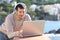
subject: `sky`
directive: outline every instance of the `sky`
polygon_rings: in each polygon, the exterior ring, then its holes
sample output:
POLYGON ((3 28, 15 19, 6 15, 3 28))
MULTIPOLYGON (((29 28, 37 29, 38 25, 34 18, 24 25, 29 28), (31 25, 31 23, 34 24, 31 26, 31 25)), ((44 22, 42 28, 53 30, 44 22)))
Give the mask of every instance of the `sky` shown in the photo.
POLYGON ((45 21, 44 29, 44 33, 54 29, 56 30, 60 28, 60 21, 45 21))

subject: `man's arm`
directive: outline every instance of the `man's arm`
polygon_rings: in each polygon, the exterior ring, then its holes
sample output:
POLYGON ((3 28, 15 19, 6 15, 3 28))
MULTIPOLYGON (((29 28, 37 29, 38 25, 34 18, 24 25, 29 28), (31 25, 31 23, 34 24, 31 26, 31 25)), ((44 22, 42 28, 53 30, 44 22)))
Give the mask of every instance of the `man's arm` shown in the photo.
POLYGON ((25 22, 26 21, 31 21, 31 18, 29 14, 26 14, 25 22))
POLYGON ((5 20, 5 21, 1 26, 1 31, 6 34, 7 34, 9 38, 11 38, 15 36, 19 36, 18 32, 19 34, 18 30, 17 32, 13 32, 13 26, 11 16, 8 15, 5 20))

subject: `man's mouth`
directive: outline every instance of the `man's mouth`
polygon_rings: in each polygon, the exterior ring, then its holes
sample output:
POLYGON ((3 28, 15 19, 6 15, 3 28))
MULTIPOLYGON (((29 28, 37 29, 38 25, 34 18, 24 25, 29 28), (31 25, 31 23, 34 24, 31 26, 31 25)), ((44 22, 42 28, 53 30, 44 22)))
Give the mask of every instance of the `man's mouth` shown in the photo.
POLYGON ((24 15, 20 15, 18 16, 22 18, 23 16, 24 15))

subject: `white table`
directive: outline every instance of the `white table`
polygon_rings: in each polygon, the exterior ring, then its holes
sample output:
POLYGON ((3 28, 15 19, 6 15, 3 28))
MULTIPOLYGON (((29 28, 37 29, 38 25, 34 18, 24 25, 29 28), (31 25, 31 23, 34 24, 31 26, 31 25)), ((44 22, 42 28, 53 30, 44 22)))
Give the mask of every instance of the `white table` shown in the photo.
POLYGON ((12 40, 49 40, 51 39, 47 36, 43 35, 44 36, 38 36, 34 37, 24 38, 17 38, 17 37, 12 40))

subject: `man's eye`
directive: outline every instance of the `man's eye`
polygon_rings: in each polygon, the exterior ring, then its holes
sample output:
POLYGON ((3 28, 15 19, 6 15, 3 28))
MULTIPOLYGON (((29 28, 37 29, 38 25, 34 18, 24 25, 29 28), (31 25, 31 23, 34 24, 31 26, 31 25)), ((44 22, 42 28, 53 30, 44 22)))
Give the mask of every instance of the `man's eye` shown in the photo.
POLYGON ((21 13, 25 13, 23 12, 18 12, 21 13))
POLYGON ((20 11, 19 13, 21 13, 20 11))
POLYGON ((24 14, 24 11, 23 12, 24 14))

